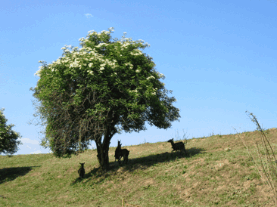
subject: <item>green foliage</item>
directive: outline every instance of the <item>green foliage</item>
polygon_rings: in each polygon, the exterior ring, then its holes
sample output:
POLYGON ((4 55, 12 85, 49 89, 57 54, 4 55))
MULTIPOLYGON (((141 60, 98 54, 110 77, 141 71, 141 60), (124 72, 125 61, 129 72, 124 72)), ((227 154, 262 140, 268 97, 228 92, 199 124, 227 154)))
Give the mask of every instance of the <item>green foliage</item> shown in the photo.
POLYGON ((1 153, 8 154, 13 154, 18 151, 18 146, 21 142, 17 139, 20 138, 20 134, 12 130, 13 124, 8 125, 6 124, 8 120, 5 117, 3 113, 4 109, 1 109, 0 112, 0 155, 1 153))
MULTIPOLYGON (((155 64, 150 56, 143 53, 140 51, 149 45, 144 43, 142 40, 134 41, 123 36, 121 40, 111 39, 112 27, 108 31, 102 31, 100 34, 94 31, 90 31, 86 38, 80 38, 82 48, 66 46, 62 48, 64 52, 62 57, 50 64, 40 61, 42 65, 37 73, 40 78, 35 88, 31 88, 34 92, 34 97, 39 101, 40 105, 38 111, 42 119, 45 120, 46 125, 45 137, 42 142, 45 147, 49 146, 56 156, 61 156, 70 154, 77 151, 86 149, 92 139, 96 142, 98 152, 102 154, 104 150, 107 154, 107 148, 113 135, 123 130, 126 132, 145 130, 145 121, 160 128, 169 128, 172 121, 176 120, 180 117, 179 110, 171 104, 177 100, 173 97, 168 97, 167 93, 172 91, 165 90, 164 83, 158 80, 165 77, 154 69, 155 64)), ((99 156, 100 161, 103 157, 99 156)))

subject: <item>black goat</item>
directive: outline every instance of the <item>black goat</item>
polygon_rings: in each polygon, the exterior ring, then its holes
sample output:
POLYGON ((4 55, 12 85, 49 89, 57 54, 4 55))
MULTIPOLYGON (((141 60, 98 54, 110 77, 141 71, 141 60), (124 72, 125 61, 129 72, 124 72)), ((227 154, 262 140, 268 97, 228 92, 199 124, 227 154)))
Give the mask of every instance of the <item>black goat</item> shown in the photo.
POLYGON ((124 163, 127 164, 128 162, 129 151, 126 149, 121 149, 121 157, 123 157, 123 165, 124 163))
POLYGON ((84 178, 85 174, 84 164, 86 163, 81 163, 80 162, 81 166, 78 171, 79 176, 80 178, 84 178))
POLYGON ((185 149, 185 145, 187 142, 186 143, 180 142, 174 143, 173 138, 167 141, 170 142, 172 146, 173 150, 174 151, 181 150, 179 151, 184 151, 185 153, 186 154, 187 154, 185 149))
POLYGON ((120 160, 123 156, 124 160, 123 158, 123 164, 126 163, 127 165, 129 152, 127 149, 121 149, 121 145, 120 141, 118 141, 118 145, 115 151, 115 162, 117 158, 118 161, 120 165, 121 164, 120 161, 120 160))
POLYGON ((117 158, 118 160, 122 157, 120 157, 121 153, 121 146, 120 141, 118 141, 118 145, 115 151, 115 162, 117 158))

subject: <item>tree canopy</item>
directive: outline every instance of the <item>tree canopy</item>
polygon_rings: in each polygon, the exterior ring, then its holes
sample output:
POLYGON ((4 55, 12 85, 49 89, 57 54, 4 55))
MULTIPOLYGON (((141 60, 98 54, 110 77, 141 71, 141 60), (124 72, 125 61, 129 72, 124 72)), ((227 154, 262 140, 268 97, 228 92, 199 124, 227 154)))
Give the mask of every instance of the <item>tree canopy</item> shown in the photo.
POLYGON ((80 39, 81 48, 69 46, 62 47, 63 55, 58 59, 50 64, 40 60, 42 65, 36 73, 40 78, 35 88, 31 88, 34 92, 34 97, 38 100, 40 104, 38 112, 46 124, 45 137, 42 141, 42 145, 51 149, 56 156, 62 156, 86 149, 93 139, 96 143, 100 165, 104 168, 108 168, 108 153, 110 141, 114 134, 119 133, 123 130, 127 132, 146 130, 144 122, 148 121, 150 125, 165 129, 171 127, 171 122, 180 118, 179 109, 175 107, 171 104, 177 100, 173 97, 168 97, 167 93, 172 91, 167 91, 160 80, 165 76, 154 69, 155 65, 151 57, 140 50, 150 46, 142 40, 134 41, 130 38, 123 36, 121 40, 116 39, 111 39, 111 34, 114 28, 109 28, 109 31, 103 31, 99 33, 90 30, 87 37, 80 39))
POLYGON ((7 121, 8 121, 5 117, 3 113, 4 109, 1 109, 0 112, 0 155, 1 153, 8 154, 13 154, 18 151, 18 145, 22 143, 17 139, 21 137, 18 133, 12 130, 13 124, 7 125, 7 121))

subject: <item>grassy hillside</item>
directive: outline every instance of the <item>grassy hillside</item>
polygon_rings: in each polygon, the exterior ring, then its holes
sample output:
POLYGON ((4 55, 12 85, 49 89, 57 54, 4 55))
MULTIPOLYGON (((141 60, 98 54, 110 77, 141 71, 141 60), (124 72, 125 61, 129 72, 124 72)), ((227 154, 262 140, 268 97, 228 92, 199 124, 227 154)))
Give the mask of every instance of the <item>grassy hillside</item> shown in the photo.
MULTIPOLYGON (((114 160, 115 148, 110 148, 110 162, 111 170, 103 175, 99 172, 95 150, 89 150, 77 156, 59 159, 50 154, 6 156, 0 156, 0 196, 0 206, 113 206, 138 206, 142 207, 151 206, 274 206, 272 189, 265 182, 265 178, 260 176, 254 163, 243 144, 239 136, 248 144, 250 150, 255 148, 252 140, 260 140, 260 132, 256 131, 232 135, 214 135, 209 137, 189 139, 187 145, 188 156, 178 152, 171 152, 171 144, 167 142, 160 142, 151 144, 147 143, 139 145, 123 147, 130 150, 129 164, 121 167, 114 160), (78 179, 79 162, 86 162, 85 166, 86 174, 84 179, 78 179)), ((269 141, 276 152, 277 146, 277 128, 267 129, 269 141)))

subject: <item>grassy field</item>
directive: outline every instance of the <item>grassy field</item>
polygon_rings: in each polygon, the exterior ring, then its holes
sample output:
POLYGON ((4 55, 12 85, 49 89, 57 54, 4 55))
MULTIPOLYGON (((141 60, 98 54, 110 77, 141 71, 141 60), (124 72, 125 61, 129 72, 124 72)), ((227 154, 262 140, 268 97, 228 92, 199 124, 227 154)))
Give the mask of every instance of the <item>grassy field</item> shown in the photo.
MULTIPOLYGON (((190 139, 186 145, 188 156, 178 152, 171 152, 171 144, 167 142, 149 143, 133 146, 122 147, 130 150, 129 163, 120 167, 114 160, 115 148, 111 148, 109 153, 111 170, 105 174, 100 173, 95 150, 87 150, 82 154, 68 158, 56 158, 51 154, 4 156, 0 156, 0 202, 0 206, 96 206, 119 206, 143 207, 152 206, 236 206, 274 206, 273 193, 265 178, 261 176, 242 142, 244 140, 251 151, 255 149, 254 141, 259 141, 261 136, 259 131, 230 135, 215 135, 208 137, 190 139), (78 179, 79 162, 85 162, 86 175, 84 179, 78 179)), ((275 152, 277 148, 277 128, 265 130, 275 152)))

